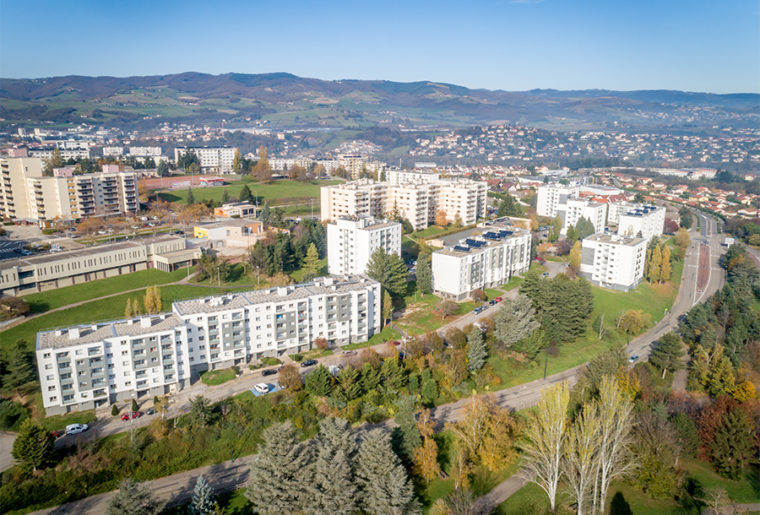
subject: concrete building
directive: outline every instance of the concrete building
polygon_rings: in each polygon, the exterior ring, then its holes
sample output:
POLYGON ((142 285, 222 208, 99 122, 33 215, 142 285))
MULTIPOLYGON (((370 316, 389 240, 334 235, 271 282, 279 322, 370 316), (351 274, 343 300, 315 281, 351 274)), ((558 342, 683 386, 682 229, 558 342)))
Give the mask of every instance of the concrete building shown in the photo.
POLYGON ((393 185, 400 185, 407 184, 411 182, 433 182, 439 180, 442 174, 433 170, 417 169, 410 170, 406 169, 391 169, 386 171, 386 178, 389 183, 393 185))
POLYGON ((182 238, 167 236, 143 241, 137 240, 111 244, 100 245, 89 248, 0 261, 0 294, 16 296, 39 292, 125 274, 136 271, 154 268, 169 271, 189 265, 199 257, 199 249, 188 249, 186 241, 182 238))
POLYGON ((366 273, 366 268, 372 254, 379 248, 383 248, 387 254, 394 253, 401 256, 401 249, 402 227, 400 223, 384 220, 376 220, 370 217, 363 218, 340 218, 334 223, 327 224, 327 253, 329 274, 357 274, 366 273))
POLYGON ((627 291, 639 284, 643 277, 646 256, 647 240, 643 238, 628 237, 612 234, 595 234, 582 240, 581 263, 580 270, 582 275, 595 285, 616 290, 627 291))
POLYGON ((58 148, 61 158, 65 161, 69 159, 89 159, 91 156, 89 147, 84 142, 75 142, 75 144, 65 144, 68 142, 57 142, 55 147, 29 149, 29 155, 44 160, 50 160, 56 147, 58 148))
POLYGON ((475 229, 454 234, 446 237, 445 248, 434 252, 432 258, 433 288, 436 294, 459 301, 469 298, 472 290, 498 286, 507 282, 511 276, 528 270, 530 263, 531 235, 530 231, 514 227, 503 221, 484 222, 475 229))
POLYGON ((443 210, 450 223, 459 218, 464 226, 475 223, 477 219, 486 217, 487 183, 462 179, 442 179, 431 182, 415 182, 395 185, 388 182, 376 182, 369 180, 362 180, 321 188, 321 219, 330 221, 345 217, 383 217, 395 211, 401 216, 409 221, 415 230, 423 229, 435 221, 437 211, 443 210))
POLYGON ((538 187, 536 209, 538 215, 553 218, 557 216, 559 210, 566 204, 568 199, 573 198, 578 196, 580 190, 579 186, 566 186, 558 184, 546 184, 538 187))
POLYGON ((637 205, 621 213, 618 218, 618 234, 628 236, 639 236, 648 241, 663 234, 666 210, 666 208, 652 205, 637 205))
POLYGON ((40 332, 37 336, 36 352, 43 402, 48 415, 89 409, 132 398, 147 398, 179 390, 196 381, 204 370, 224 368, 269 356, 273 357, 310 350, 317 338, 325 338, 331 347, 365 341, 381 330, 381 288, 379 283, 365 276, 320 277, 310 283, 174 302, 170 313, 40 332))
POLYGON ((51 177, 42 175, 43 162, 38 158, 0 158, 0 173, 2 173, 2 186, 0 186, 0 213, 9 218, 37 222, 54 219, 73 220, 89 216, 103 216, 135 213, 138 209, 136 173, 132 172, 106 172, 77 175, 60 172, 51 177))
POLYGON ((220 207, 214 208, 214 215, 218 217, 225 217, 229 218, 234 217, 240 218, 245 217, 256 217, 256 207, 249 202, 233 202, 224 204, 220 207))
POLYGON ((235 153, 238 148, 228 147, 183 147, 181 148, 175 148, 175 156, 174 154, 175 163, 179 161, 180 157, 189 151, 194 152, 199 159, 202 173, 217 173, 228 174, 233 173, 233 162, 235 153))
POLYGON ((565 204, 558 206, 557 214, 563 221, 562 233, 564 234, 570 226, 575 226, 581 217, 585 218, 593 224, 595 233, 603 232, 605 227, 606 213, 607 205, 602 203, 598 203, 591 201, 570 198, 566 200, 565 204))
POLYGON ((198 225, 194 227, 194 238, 207 238, 211 244, 211 247, 216 248, 220 246, 246 248, 255 245, 255 243, 266 236, 266 233, 262 222, 257 220, 243 219, 230 219, 217 222, 198 225))

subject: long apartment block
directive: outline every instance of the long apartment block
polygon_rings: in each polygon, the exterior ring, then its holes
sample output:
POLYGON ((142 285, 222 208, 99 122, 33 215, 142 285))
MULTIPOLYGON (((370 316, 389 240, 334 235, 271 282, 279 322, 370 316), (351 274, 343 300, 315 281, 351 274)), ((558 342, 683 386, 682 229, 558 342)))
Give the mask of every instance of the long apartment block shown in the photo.
POLYGON ((462 179, 440 179, 438 180, 412 181, 400 184, 362 180, 321 188, 321 219, 330 221, 345 217, 373 217, 382 218, 395 211, 408 220, 416 231, 423 229, 434 223, 437 212, 443 210, 449 223, 454 222, 458 217, 464 226, 475 223, 477 219, 485 217, 487 201, 487 182, 462 179))
POLYGON ((432 257, 433 290, 439 295, 459 301, 469 297, 473 290, 498 286, 507 282, 511 276, 528 270, 530 263, 531 233, 527 230, 514 227, 503 221, 481 223, 477 228, 448 236, 439 241, 433 241, 433 244, 443 243, 444 248, 433 252, 432 257))
POLYGON ((269 356, 273 357, 310 350, 317 338, 325 338, 331 347, 365 341, 381 330, 381 288, 379 283, 364 275, 320 277, 308 283, 174 302, 169 313, 40 332, 37 336, 36 353, 44 406, 48 415, 88 409, 127 399, 166 394, 179 390, 196 381, 204 370, 224 368, 269 356))

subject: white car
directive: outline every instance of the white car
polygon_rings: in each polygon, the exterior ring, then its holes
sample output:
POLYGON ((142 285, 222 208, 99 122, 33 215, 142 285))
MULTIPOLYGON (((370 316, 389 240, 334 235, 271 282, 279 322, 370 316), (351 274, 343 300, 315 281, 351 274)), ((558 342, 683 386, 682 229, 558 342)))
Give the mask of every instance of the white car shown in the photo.
POLYGON ((76 434, 82 433, 88 429, 88 425, 86 424, 72 424, 67 426, 66 425, 65 432, 67 435, 76 434))
POLYGON ((258 383, 254 385, 254 390, 258 392, 259 393, 264 394, 269 393, 270 389, 270 385, 266 383, 258 383))

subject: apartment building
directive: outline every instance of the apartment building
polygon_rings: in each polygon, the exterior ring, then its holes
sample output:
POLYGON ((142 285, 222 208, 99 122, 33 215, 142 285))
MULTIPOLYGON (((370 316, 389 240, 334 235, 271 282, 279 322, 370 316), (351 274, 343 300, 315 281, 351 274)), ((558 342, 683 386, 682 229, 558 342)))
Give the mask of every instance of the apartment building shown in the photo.
POLYGON ((578 197, 580 189, 579 186, 567 186, 559 184, 546 184, 538 187, 536 206, 537 215, 553 218, 557 216, 559 210, 566 204, 568 199, 578 197))
POLYGON ((528 270, 530 263, 531 235, 530 231, 514 227, 503 221, 481 223, 476 229, 465 231, 445 237, 445 248, 432 253, 432 263, 433 287, 436 294, 459 301, 468 298, 473 290, 503 285, 513 275, 522 273, 528 270))
POLYGON ((627 291, 639 284, 643 277, 646 254, 647 240, 643 238, 621 236, 614 234, 595 234, 582 240, 581 262, 580 269, 582 275, 595 285, 616 290, 627 291))
POLYGON ((317 338, 325 338, 332 347, 368 340, 381 329, 381 288, 379 283, 365 276, 320 277, 310 283, 174 302, 170 313, 40 332, 37 336, 36 352, 43 402, 47 415, 90 409, 127 399, 149 397, 179 390, 197 380, 201 372, 210 369, 224 368, 269 356, 275 357, 309 350, 317 338))
POLYGON ((229 147, 183 147, 181 148, 175 148, 174 155, 175 163, 179 161, 180 157, 187 152, 191 152, 195 153, 199 160, 202 173, 216 173, 229 174, 233 173, 233 164, 234 158, 237 148, 229 147))
POLYGON ((462 179, 443 179, 432 182, 414 182, 399 184, 361 180, 321 188, 321 220, 336 220, 342 217, 383 217, 390 213, 395 212, 409 221, 415 230, 423 229, 434 222, 438 210, 443 210, 449 222, 453 222, 458 217, 464 225, 474 224, 478 218, 486 217, 487 183, 462 179))
POLYGON ((84 143, 78 143, 75 145, 66 145, 57 143, 55 147, 39 148, 29 150, 29 155, 44 160, 50 160, 55 149, 58 148, 61 158, 65 161, 71 159, 89 159, 91 155, 89 147, 84 143))
POLYGON ((327 224, 327 253, 329 274, 361 274, 366 273, 366 268, 372 254, 379 248, 383 248, 386 253, 401 255, 401 249, 402 227, 400 223, 386 220, 377 220, 371 217, 362 218, 340 218, 336 222, 327 224))
POLYGON ((637 205, 621 213, 618 218, 618 234, 629 236, 639 236, 648 241, 663 234, 665 220, 666 208, 652 205, 637 205))
POLYGON ((386 178, 389 183, 393 185, 398 185, 407 184, 413 182, 433 182, 438 180, 442 177, 440 173, 432 170, 419 170, 415 169, 411 170, 403 169, 392 169, 386 171, 386 178))
POLYGON ((43 177, 43 164, 41 159, 32 157, 16 157, 12 158, 0 158, 0 173, 1 177, 0 188, 0 214, 5 218, 24 220, 31 218, 30 196, 27 190, 27 178, 43 177))
POLYGON ((188 249, 186 239, 170 236, 157 238, 101 245, 85 249, 38 255, 0 261, 0 294, 16 296, 39 292, 124 274, 150 268, 156 268, 167 271, 187 266, 199 257, 199 249, 188 249))
POLYGON ((594 226, 595 233, 603 232, 605 227, 607 205, 602 203, 578 199, 568 198, 564 204, 558 205, 557 214, 563 221, 562 233, 564 234, 570 226, 575 226, 581 217, 591 221, 594 226))

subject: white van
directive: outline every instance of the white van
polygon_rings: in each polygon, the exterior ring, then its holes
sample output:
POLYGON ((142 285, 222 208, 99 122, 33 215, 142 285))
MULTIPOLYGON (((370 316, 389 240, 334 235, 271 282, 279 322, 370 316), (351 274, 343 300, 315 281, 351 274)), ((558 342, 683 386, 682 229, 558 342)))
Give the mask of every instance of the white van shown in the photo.
POLYGON ((74 434, 78 434, 83 432, 87 430, 89 425, 85 424, 73 424, 66 426, 66 427, 65 431, 67 435, 74 434))

